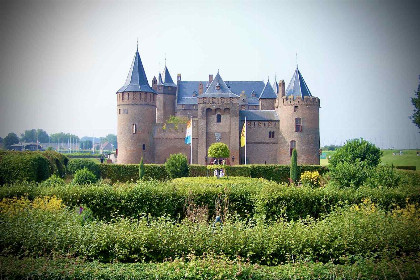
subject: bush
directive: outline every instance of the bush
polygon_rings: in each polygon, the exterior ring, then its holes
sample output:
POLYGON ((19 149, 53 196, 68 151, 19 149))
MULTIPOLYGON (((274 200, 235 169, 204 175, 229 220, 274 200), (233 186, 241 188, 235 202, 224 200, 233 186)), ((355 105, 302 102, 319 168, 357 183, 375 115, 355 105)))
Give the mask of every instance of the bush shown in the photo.
POLYGON ((341 163, 347 162, 348 163, 365 162, 366 167, 376 167, 380 163, 380 159, 382 155, 382 151, 373 144, 365 140, 361 139, 354 139, 346 142, 344 146, 338 149, 331 157, 329 161, 330 166, 334 167, 341 163))
MULTIPOLYGON (((110 179, 112 183, 119 182, 127 182, 131 181, 136 182, 139 178, 139 164, 103 164, 99 166, 102 179, 110 179)), ((143 180, 158 180, 163 181, 169 179, 169 176, 165 168, 165 165, 159 164, 144 164, 145 171, 143 180)))
POLYGON ((70 174, 74 174, 79 170, 86 168, 87 169, 91 172, 98 178, 100 177, 100 169, 99 164, 97 164, 91 160, 87 159, 71 159, 68 164, 67 169, 70 174))
POLYGON ((372 187, 376 187, 380 186, 389 188, 396 187, 398 186, 401 179, 399 174, 398 174, 393 166, 388 166, 384 165, 386 166, 379 166, 373 170, 372 171, 370 176, 367 180, 367 185, 371 186, 372 187))
POLYGON ((319 171, 310 172, 312 171, 305 171, 301 176, 301 181, 303 185, 304 186, 312 188, 316 188, 320 186, 320 176, 318 172, 319 171))
POLYGON ((76 170, 72 183, 76 185, 83 185, 96 183, 98 179, 97 178, 91 171, 86 168, 76 170))
POLYGON ((172 179, 174 178, 187 177, 189 174, 188 166, 188 162, 186 156, 180 153, 178 154, 171 154, 169 158, 167 160, 165 164, 165 167, 167 172, 172 179))
POLYGON ((416 170, 416 166, 395 166, 396 169, 408 170, 412 170, 414 171, 416 170))
POLYGON ((297 153, 296 149, 293 149, 292 153, 290 169, 290 180, 294 183, 296 183, 298 178, 298 174, 297 157, 297 153))
POLYGON ((229 158, 230 154, 230 152, 228 146, 224 143, 220 142, 216 143, 211 144, 208 150, 208 157, 215 158, 229 158))
POLYGON ((330 170, 330 175, 331 179, 337 183, 339 187, 348 187, 357 188, 364 184, 367 179, 373 174, 373 168, 368 166, 366 162, 358 160, 352 163, 348 162, 340 162, 336 165, 329 168, 330 170))
POLYGON ((51 175, 52 171, 52 167, 47 157, 40 152, 26 152, 4 151, 0 151, 0 185, 8 183, 27 181, 33 181, 40 182, 47 179, 51 175))
POLYGON ((144 176, 145 172, 143 160, 143 158, 142 156, 139 166, 139 179, 142 180, 144 176))
POLYGON ((65 183, 63 179, 58 176, 54 174, 53 175, 43 182, 40 184, 45 187, 50 187, 61 186, 65 185, 65 183))

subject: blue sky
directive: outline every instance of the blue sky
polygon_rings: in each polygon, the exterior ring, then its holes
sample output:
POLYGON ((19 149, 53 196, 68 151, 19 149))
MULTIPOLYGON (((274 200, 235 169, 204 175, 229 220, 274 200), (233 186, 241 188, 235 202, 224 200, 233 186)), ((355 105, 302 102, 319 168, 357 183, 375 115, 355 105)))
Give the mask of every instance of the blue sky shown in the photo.
POLYGON ((340 144, 351 138, 363 137, 384 148, 420 148, 420 134, 409 118, 413 110, 410 100, 419 84, 420 66, 420 3, 415 1, 62 1, 1 1, 0 6, 0 33, 2 37, 0 44, 0 137, 12 131, 18 133, 30 128, 43 128, 49 133, 64 131, 79 135, 104 136, 109 133, 116 133, 116 91, 123 85, 133 58, 138 37, 140 53, 149 81, 163 69, 165 56, 173 79, 180 72, 183 80, 204 80, 219 70, 224 80, 250 80, 283 79, 288 84, 296 67, 296 52, 299 67, 313 95, 321 99, 320 121, 321 145, 340 144))

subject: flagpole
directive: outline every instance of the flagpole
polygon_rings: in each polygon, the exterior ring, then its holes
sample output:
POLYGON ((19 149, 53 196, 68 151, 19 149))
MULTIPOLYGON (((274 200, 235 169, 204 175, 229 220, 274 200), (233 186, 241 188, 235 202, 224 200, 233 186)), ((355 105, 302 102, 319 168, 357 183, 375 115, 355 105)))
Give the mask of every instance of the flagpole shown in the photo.
POLYGON ((192 165, 193 160, 192 156, 193 158, 192 149, 193 141, 192 128, 193 124, 192 115, 191 118, 191 140, 190 155, 190 164, 192 165))
POLYGON ((245 124, 244 122, 245 128, 245 166, 246 164, 246 115, 245 118, 245 124))

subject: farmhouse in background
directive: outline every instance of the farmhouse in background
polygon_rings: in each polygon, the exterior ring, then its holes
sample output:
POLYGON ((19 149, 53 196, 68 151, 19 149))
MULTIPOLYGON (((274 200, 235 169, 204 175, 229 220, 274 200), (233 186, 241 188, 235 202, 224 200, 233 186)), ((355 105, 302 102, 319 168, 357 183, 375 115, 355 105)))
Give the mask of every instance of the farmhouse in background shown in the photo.
POLYGON ((245 148, 240 146, 240 135, 246 118, 247 140, 246 162, 252 164, 289 164, 292 150, 297 148, 299 164, 319 164, 320 135, 319 130, 319 116, 320 100, 312 95, 297 67, 286 90, 284 80, 274 83, 259 81, 224 81, 219 71, 215 76, 209 75, 208 80, 196 81, 183 81, 178 73, 175 84, 166 65, 162 73, 152 79, 152 86, 149 85, 138 50, 134 57, 126 82, 117 92, 117 104, 118 126, 117 130, 118 148, 117 163, 139 163, 142 156, 145 163, 164 163, 170 154, 183 153, 190 159, 190 145, 185 144, 186 122, 178 124, 167 123, 171 116, 187 120, 192 118, 192 163, 197 164, 208 164, 207 151, 210 145, 215 142, 222 142, 228 145, 231 153, 228 163, 233 165, 245 163, 245 148))

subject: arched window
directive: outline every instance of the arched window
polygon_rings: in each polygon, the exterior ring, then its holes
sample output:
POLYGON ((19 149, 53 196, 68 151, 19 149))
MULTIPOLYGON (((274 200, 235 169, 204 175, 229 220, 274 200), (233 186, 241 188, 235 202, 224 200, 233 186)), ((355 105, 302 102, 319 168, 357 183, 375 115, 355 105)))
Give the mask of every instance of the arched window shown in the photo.
POLYGON ((217 123, 221 123, 221 114, 217 114, 216 117, 216 121, 217 123))
POLYGON ((145 151, 146 147, 146 145, 144 143, 142 147, 143 151, 145 151))
POLYGON ((136 124, 132 124, 132 133, 135 134, 136 134, 137 130, 136 124))
POLYGON ((273 132, 269 131, 269 138, 272 138, 272 133, 273 132))
POLYGON ((290 156, 292 156, 293 149, 296 149, 296 142, 297 141, 294 140, 290 141, 290 156))

